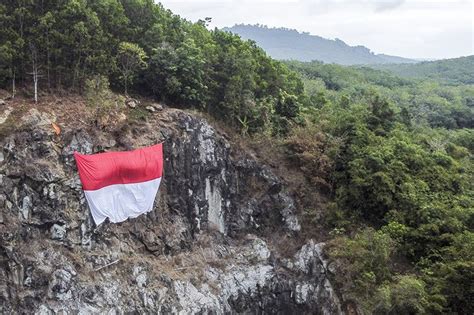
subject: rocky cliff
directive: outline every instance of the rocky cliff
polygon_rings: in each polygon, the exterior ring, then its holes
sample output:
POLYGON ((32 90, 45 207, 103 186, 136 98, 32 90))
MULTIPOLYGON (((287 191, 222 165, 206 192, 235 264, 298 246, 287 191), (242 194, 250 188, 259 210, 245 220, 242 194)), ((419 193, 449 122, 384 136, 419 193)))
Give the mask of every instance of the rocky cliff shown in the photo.
MULTIPOLYGON (((311 241, 285 255, 282 244, 299 233, 298 209, 283 180, 243 150, 233 147, 225 134, 217 131, 206 120, 176 109, 166 109, 150 116, 146 122, 125 124, 113 130, 88 127, 75 122, 62 123, 62 133, 56 135, 50 125, 57 119, 53 113, 34 108, 26 111, 15 120, 15 132, 0 135, 0 313, 127 313, 308 313, 341 314, 340 304, 328 278, 328 268, 322 252, 323 245, 311 241), (93 153, 108 150, 123 150, 150 145, 164 141, 165 173, 153 212, 119 224, 94 225, 82 192, 72 152, 93 153)), ((0 126, 8 122, 13 109, 5 105, 0 110, 0 126)))

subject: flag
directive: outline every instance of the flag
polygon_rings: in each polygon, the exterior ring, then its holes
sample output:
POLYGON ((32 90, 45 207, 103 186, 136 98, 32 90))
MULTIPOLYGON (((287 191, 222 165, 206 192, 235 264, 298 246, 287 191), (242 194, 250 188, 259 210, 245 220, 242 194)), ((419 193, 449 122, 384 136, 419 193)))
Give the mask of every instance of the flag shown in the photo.
POLYGON ((153 146, 126 152, 110 152, 88 155, 84 155, 74 151, 74 155, 85 195, 95 223, 99 225, 108 217, 111 222, 115 223, 124 221, 130 218, 134 218, 153 209, 154 201, 161 181, 163 165, 162 143, 153 146))

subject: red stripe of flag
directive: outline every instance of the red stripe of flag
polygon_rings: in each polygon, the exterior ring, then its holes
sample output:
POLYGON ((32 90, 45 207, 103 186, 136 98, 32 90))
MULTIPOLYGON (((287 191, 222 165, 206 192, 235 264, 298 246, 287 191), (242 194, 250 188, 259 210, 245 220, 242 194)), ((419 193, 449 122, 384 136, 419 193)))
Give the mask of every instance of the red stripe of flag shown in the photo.
POLYGON ((162 176, 163 166, 162 144, 158 144, 153 146, 126 152, 110 152, 88 155, 84 155, 77 152, 74 153, 81 181, 83 186, 83 190, 97 190, 110 185, 121 184, 139 183, 159 178, 162 176))

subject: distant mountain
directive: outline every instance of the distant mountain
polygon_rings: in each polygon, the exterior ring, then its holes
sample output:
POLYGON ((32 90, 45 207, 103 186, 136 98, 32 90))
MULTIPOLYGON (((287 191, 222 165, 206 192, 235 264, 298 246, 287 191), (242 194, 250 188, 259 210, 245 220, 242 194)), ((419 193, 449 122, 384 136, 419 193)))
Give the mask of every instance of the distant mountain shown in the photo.
POLYGON ((474 84, 474 55, 471 56, 433 61, 427 61, 414 64, 395 64, 373 65, 371 67, 378 69, 389 71, 400 76, 408 78, 431 79, 444 82, 450 84, 474 84))
POLYGON ((301 33, 296 30, 284 28, 269 28, 265 26, 257 25, 248 25, 241 24, 228 28, 222 29, 239 35, 244 39, 249 39, 254 41, 261 47, 271 56, 276 59, 306 61, 318 60, 327 63, 335 63, 344 65, 371 64, 404 63, 413 63, 418 62, 415 60, 381 54, 375 54, 366 47, 362 46, 350 46, 339 39, 332 40, 310 34, 305 32, 301 33))

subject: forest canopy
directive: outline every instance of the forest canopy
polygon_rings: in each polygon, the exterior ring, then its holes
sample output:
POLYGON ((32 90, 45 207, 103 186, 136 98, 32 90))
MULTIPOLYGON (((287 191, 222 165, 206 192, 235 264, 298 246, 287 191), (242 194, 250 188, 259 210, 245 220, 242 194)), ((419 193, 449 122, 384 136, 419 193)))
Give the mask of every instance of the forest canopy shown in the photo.
POLYGON ((428 79, 440 81, 451 85, 466 84, 474 84, 474 56, 469 56, 442 60, 421 62, 416 64, 396 64, 374 65, 371 66, 377 69, 386 70, 403 77, 409 78, 428 79))
MULTIPOLYGON (((474 142, 474 85, 449 85, 435 81, 404 79, 388 73, 368 68, 355 68, 318 63, 287 62, 290 68, 301 74, 310 105, 301 108, 301 118, 307 124, 303 127, 293 128, 286 142, 290 157, 304 170, 316 190, 323 188, 330 199, 325 219, 335 238, 330 241, 328 252, 339 268, 335 278, 340 293, 348 299, 358 301, 367 313, 386 314, 429 314, 446 313, 469 314, 473 312, 474 280, 474 190, 473 146, 474 142)), ((313 210, 309 207, 307 211, 309 216, 313 210)))
POLYGON ((303 99, 303 86, 301 80, 283 64, 268 58, 264 51, 251 42, 241 40, 238 36, 218 30, 208 31, 204 20, 192 23, 183 19, 150 0, 111 0, 89 1, 84 0, 56 1, 7 1, 0 3, 0 87, 13 89, 17 86, 30 84, 33 79, 32 73, 36 73, 40 89, 48 91, 63 89, 82 90, 87 79, 100 75, 108 78, 113 88, 139 93, 151 94, 159 100, 174 105, 203 109, 219 118, 226 119, 233 127, 252 132, 266 128, 271 129, 275 133, 285 132, 298 113, 299 106, 303 99))

